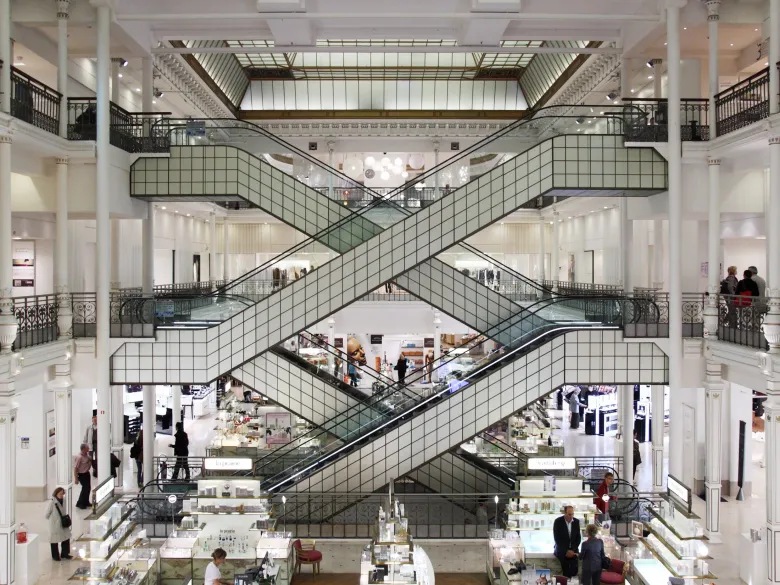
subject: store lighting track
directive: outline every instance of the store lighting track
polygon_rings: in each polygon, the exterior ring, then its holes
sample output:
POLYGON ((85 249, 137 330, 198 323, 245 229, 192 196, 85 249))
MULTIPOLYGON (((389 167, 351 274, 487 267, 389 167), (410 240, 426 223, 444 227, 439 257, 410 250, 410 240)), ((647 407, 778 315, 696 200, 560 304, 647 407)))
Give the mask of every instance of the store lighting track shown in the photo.
MULTIPOLYGON (((419 403, 409 410, 392 418, 380 426, 370 431, 367 435, 357 438, 321 459, 298 472, 291 477, 269 488, 269 491, 273 491, 294 480, 301 475, 318 466, 347 449, 362 441, 386 427, 405 417, 414 411, 446 393, 450 392, 450 387, 446 388, 419 403)), ((465 382, 482 371, 490 365, 494 365, 511 356, 515 353, 522 350, 539 339, 541 335, 529 341, 512 351, 504 355, 496 362, 492 362, 475 371, 462 381, 465 382)), ((583 329, 580 327, 559 327, 545 333, 544 335, 556 333, 562 331, 578 331, 583 329)), ((620 328, 616 326, 603 326, 599 327, 589 327, 588 330, 615 330, 620 328)), ((462 389, 464 385, 460 385, 458 389, 462 389)))

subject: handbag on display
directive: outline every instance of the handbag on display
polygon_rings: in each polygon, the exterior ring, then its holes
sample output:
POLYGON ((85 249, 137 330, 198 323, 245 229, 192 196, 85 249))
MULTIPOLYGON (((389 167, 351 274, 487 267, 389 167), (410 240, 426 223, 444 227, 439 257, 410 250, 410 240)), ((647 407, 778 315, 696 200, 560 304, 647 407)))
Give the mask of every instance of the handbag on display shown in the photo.
POLYGON ((63 528, 70 528, 72 525, 72 521, 69 514, 62 514, 59 506, 57 502, 55 502, 55 508, 56 508, 61 520, 61 524, 63 528))

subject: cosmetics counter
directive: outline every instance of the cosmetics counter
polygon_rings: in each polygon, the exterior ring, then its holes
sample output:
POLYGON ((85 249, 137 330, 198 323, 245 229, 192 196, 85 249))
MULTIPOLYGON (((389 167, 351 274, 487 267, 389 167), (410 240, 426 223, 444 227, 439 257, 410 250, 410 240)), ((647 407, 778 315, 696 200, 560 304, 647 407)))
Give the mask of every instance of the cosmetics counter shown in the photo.
POLYGON ((189 580, 195 583, 203 582, 206 568, 215 549, 222 548, 227 552, 227 560, 221 569, 223 579, 231 580, 261 566, 267 557, 267 570, 275 576, 274 585, 289 585, 292 578, 294 558, 291 533, 276 530, 276 523, 271 495, 261 491, 259 480, 223 478, 219 479, 198 480, 198 493, 183 501, 183 521, 159 549, 161 585, 178 585, 189 580))
POLYGON ((85 521, 86 530, 72 545, 74 559, 85 563, 76 570, 69 580, 76 581, 87 581, 120 585, 156 585, 158 553, 146 536, 146 531, 137 526, 131 518, 133 508, 129 502, 120 500, 115 502, 99 515, 88 517, 85 521))
POLYGON ((415 544, 408 530, 408 519, 405 515, 404 507, 397 499, 393 501, 391 490, 385 505, 387 511, 380 506, 372 540, 364 549, 361 556, 360 577, 360 585, 388 584, 407 585, 435 585, 434 571, 429 558, 423 549, 415 544))

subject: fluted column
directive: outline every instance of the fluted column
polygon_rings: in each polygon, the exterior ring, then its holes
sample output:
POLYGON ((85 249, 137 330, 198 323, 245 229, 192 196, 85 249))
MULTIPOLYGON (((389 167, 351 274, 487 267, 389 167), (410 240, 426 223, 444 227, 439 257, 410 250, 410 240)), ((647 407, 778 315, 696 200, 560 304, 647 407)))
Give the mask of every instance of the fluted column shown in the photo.
POLYGON ((328 354, 328 363, 329 371, 333 372, 334 361, 335 357, 332 352, 335 345, 335 319, 331 318, 327 321, 328 327, 328 344, 331 348, 328 354))
POLYGON ((767 387, 768 397, 764 404, 765 414, 765 451, 766 495, 766 520, 767 566, 768 584, 780 584, 780 379, 776 380, 768 380, 767 387))
POLYGON ((722 364, 707 360, 706 365, 706 371, 704 384, 705 390, 705 433, 706 437, 705 452, 706 533, 711 543, 721 543, 720 526, 721 473, 721 465, 722 457, 721 450, 723 432, 728 433, 728 429, 723 429, 722 418, 723 405, 726 400, 725 395, 725 389, 722 378, 722 364))
POLYGON ((652 287, 659 289, 663 289, 664 282, 663 275, 663 221, 659 219, 653 221, 654 239, 653 277, 652 287))
POLYGON ((13 401, 14 389, 14 382, 9 380, 0 381, 0 583, 11 585, 15 582, 14 570, 15 564, 16 518, 15 514, 16 502, 16 424, 17 408, 13 401))
POLYGON ((120 220, 111 219, 111 252, 110 269, 111 273, 110 280, 110 287, 112 292, 119 292, 121 285, 120 277, 121 255, 122 246, 120 220))
POLYGON ((156 429, 156 385, 143 385, 143 400, 142 432, 143 438, 143 468, 144 480, 142 485, 145 485, 154 479, 155 435, 156 429))
POLYGON ((539 256, 539 264, 538 277, 540 281, 546 280, 545 269, 545 258, 546 254, 545 245, 545 221, 543 217, 540 217, 539 226, 539 239, 540 243, 539 248, 540 251, 539 256))
POLYGON ((331 141, 327 142, 328 150, 328 163, 329 167, 328 178, 328 196, 332 201, 334 198, 333 173, 334 167, 334 152, 335 142, 331 141))
POLYGON ((634 413, 634 389, 633 385, 624 385, 618 387, 617 391, 621 393, 621 404, 619 413, 622 425, 622 444, 623 470, 624 479, 630 484, 634 483, 633 472, 633 446, 634 422, 635 418, 634 413))
POLYGON ((230 266, 229 255, 230 257, 229 238, 228 219, 229 218, 225 217, 223 223, 223 279, 227 282, 230 278, 230 266))
POLYGON ((633 241, 633 221, 629 219, 627 198, 623 197, 620 204, 621 216, 620 242, 621 248, 621 284, 625 293, 631 293, 633 285, 631 272, 633 241))
POLYGON ((708 211, 708 289, 709 295, 707 305, 704 312, 705 327, 710 335, 716 335, 718 324, 718 318, 719 312, 717 298, 720 288, 720 210, 720 159, 714 158, 708 158, 708 164, 709 174, 708 178, 709 192, 708 211))
POLYGON ((12 139, 11 135, 0 135, 0 354, 10 353, 12 345, 17 335, 18 325, 13 309, 12 290, 12 221, 11 198, 11 147, 12 139))
POLYGON ((441 320, 437 311, 434 314, 434 362, 432 376, 432 382, 438 382, 439 380, 438 370, 439 360, 441 356, 441 320))
POLYGON ((213 211, 209 213, 209 280, 214 281, 218 280, 216 273, 216 263, 215 259, 216 249, 216 216, 213 211))
POLYGON ((154 232, 155 208, 153 202, 147 203, 147 217, 142 224, 142 243, 143 261, 142 270, 143 274, 142 281, 142 287, 143 293, 149 295, 153 294, 154 288, 154 232))
POLYGON ((654 99, 662 99, 662 75, 663 59, 652 59, 651 63, 653 71, 654 91, 654 99))
MULTIPOLYGON (((767 281, 768 311, 764 320, 764 333, 770 347, 769 352, 775 354, 780 352, 780 136, 769 138, 770 175, 769 199, 765 216, 767 235, 767 281)), ((776 68, 770 66, 770 70, 776 68)))
POLYGON ((172 385, 172 433, 175 434, 176 430, 176 423, 182 422, 182 418, 181 414, 182 406, 181 398, 182 394, 180 385, 172 385))
POLYGON ((769 22, 770 27, 769 44, 769 61, 770 65, 769 70, 770 83, 769 90, 769 106, 770 114, 774 114, 780 112, 780 103, 778 103, 778 92, 780 92, 780 70, 774 65, 780 61, 780 3, 775 0, 769 0, 770 15, 769 22))
POLYGON ((71 361, 66 361, 65 363, 54 365, 55 377, 48 384, 48 389, 52 392, 55 414, 56 481, 58 486, 63 487, 66 491, 66 501, 69 511, 72 506, 73 470, 72 457, 77 451, 72 444, 72 424, 73 420, 72 405, 72 398, 71 361))
POLYGON ((69 94, 67 85, 68 73, 68 46, 67 42, 68 34, 68 24, 70 0, 57 0, 58 44, 58 55, 57 90, 61 95, 59 110, 59 133, 61 137, 67 137, 67 130, 68 114, 67 107, 69 94))
MULTIPOLYGON (((434 168, 438 167, 439 163, 440 142, 439 140, 435 140, 432 142, 434 151, 434 168)), ((437 170, 434 174, 434 198, 439 200, 440 191, 439 178, 440 172, 437 170)))
POLYGON ((56 198, 57 202, 56 223, 55 272, 55 291, 57 295, 58 325, 59 339, 69 339, 72 335, 72 306, 68 283, 69 279, 68 252, 69 248, 68 235, 68 175, 69 167, 67 158, 56 158, 56 198))
POLYGON ((553 282, 553 291, 557 291, 557 285, 555 284, 559 279, 560 272, 559 268, 559 249, 560 245, 559 238, 559 212, 556 210, 553 211, 553 238, 551 264, 551 279, 553 282))
POLYGON ((719 11, 721 0, 704 0, 708 11, 708 35, 709 39, 708 52, 709 78, 709 115, 710 141, 716 137, 716 101, 715 97, 719 92, 719 66, 718 62, 719 42, 718 38, 719 32, 719 11))

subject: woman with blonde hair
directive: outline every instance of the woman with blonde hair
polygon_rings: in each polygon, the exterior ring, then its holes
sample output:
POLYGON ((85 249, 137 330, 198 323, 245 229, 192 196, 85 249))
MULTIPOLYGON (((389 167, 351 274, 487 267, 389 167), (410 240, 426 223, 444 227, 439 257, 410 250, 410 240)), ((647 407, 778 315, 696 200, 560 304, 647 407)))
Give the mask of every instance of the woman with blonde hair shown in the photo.
POLYGON ((51 553, 53 561, 68 560, 72 558, 70 554, 71 524, 71 520, 64 505, 65 489, 61 487, 57 487, 52 494, 45 516, 49 521, 50 541, 51 553))
POLYGON ((597 537, 598 529, 594 524, 589 524, 586 528, 587 541, 582 542, 579 557, 582 562, 581 576, 582 574, 582 585, 599 585, 602 571, 606 557, 603 542, 597 537))

